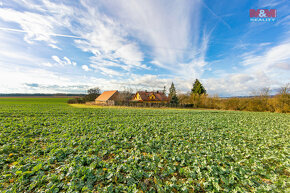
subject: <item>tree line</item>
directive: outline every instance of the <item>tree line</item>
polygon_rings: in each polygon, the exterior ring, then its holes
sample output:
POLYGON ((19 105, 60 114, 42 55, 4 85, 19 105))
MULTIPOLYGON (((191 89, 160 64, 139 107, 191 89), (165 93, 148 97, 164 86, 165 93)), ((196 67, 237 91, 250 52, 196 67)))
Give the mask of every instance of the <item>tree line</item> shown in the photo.
MULTIPOLYGON (((199 80, 197 78, 193 84, 193 88, 191 90, 191 95, 196 95, 196 96, 204 94, 205 96, 206 94, 206 90, 199 80)), ((173 81, 169 90, 169 94, 168 96, 171 104, 177 104, 175 105, 179 104, 179 97, 178 97, 173 81)))
MULTIPOLYGON (((117 105, 121 105, 130 106, 134 105, 142 107, 142 106, 151 107, 159 107, 163 106, 168 107, 193 108, 202 108, 213 109, 230 110, 253 111, 260 111, 281 112, 286 113, 290 112, 290 104, 289 83, 285 86, 280 88, 279 92, 274 96, 269 96, 270 90, 266 88, 259 91, 255 93, 255 96, 246 98, 235 97, 227 98, 221 98, 216 95, 214 96, 209 96, 205 88, 200 81, 196 79, 193 84, 192 89, 187 94, 181 93, 177 93, 174 83, 172 82, 170 87, 168 96, 169 100, 169 103, 155 104, 131 104, 130 100, 131 100, 134 94, 132 90, 128 89, 124 91, 119 92, 119 97, 117 105)), ((88 94, 80 98, 70 99, 67 103, 84 103, 93 101, 101 94, 101 90, 98 88, 93 88, 88 90, 88 94)), ((166 93, 165 85, 162 92, 166 93)))
POLYGON ((220 98, 217 95, 213 96, 208 96, 206 90, 197 78, 193 85, 191 92, 186 94, 177 94, 173 83, 172 83, 169 91, 170 103, 180 107, 201 108, 214 109, 231 110, 250 111, 263 112, 267 111, 272 112, 290 113, 290 97, 289 90, 290 92, 289 84, 280 88, 277 94, 273 96, 270 96, 270 88, 264 88, 257 92, 255 92, 253 97, 242 98, 240 97, 220 98))

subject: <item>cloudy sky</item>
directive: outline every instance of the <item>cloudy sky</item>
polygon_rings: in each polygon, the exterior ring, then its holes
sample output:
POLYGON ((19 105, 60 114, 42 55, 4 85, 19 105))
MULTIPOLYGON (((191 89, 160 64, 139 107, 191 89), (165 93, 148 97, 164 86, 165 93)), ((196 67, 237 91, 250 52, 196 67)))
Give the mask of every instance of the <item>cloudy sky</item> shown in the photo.
POLYGON ((209 94, 218 94, 222 96, 235 96, 248 95, 258 89, 268 87, 274 90, 290 82, 290 7, 286 0, 263 0, 259 1, 247 0, 149 0, 143 1, 135 0, 0 0, 0 93, 84 93, 88 88, 99 87, 104 90, 116 89, 121 90, 129 88, 136 90, 161 90, 165 84, 168 88, 173 80, 179 92, 188 92, 192 87, 193 81, 197 78, 201 80, 209 94), (249 9, 277 9, 277 22, 251 22, 249 16, 249 9))

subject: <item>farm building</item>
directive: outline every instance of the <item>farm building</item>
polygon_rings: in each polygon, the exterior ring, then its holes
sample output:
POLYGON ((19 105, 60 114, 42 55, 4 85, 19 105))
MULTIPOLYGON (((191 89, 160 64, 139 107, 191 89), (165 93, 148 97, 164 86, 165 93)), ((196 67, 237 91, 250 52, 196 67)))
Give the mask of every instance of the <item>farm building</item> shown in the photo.
POLYGON ((157 91, 157 92, 138 91, 134 96, 132 100, 132 101, 139 102, 149 102, 153 103, 168 102, 169 100, 167 96, 162 92, 157 91))
POLYGON ((118 99, 119 92, 116 90, 112 91, 105 91, 99 96, 95 99, 95 103, 97 104, 108 105, 114 105, 116 100, 118 99))

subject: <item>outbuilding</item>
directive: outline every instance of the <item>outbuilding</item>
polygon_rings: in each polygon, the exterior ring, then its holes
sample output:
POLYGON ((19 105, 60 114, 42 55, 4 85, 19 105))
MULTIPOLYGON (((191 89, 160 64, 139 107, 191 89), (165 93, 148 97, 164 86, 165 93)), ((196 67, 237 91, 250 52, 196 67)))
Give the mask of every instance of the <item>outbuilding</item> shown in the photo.
POLYGON ((112 90, 114 91, 105 91, 99 96, 95 99, 95 103, 97 104, 104 105, 114 105, 116 100, 118 99, 119 92, 116 90, 112 90))

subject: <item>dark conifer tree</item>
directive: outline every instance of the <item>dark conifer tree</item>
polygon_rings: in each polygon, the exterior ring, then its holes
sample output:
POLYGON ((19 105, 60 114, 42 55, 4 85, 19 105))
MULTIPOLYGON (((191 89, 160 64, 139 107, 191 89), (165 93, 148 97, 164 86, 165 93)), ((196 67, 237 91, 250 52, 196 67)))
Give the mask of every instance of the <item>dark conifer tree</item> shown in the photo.
POLYGON ((192 94, 196 94, 200 95, 202 94, 206 94, 206 90, 205 89, 198 79, 196 79, 193 85, 193 87, 191 91, 192 94))
POLYGON ((171 105, 172 104, 178 104, 178 99, 175 87, 173 81, 169 90, 169 96, 171 105))

